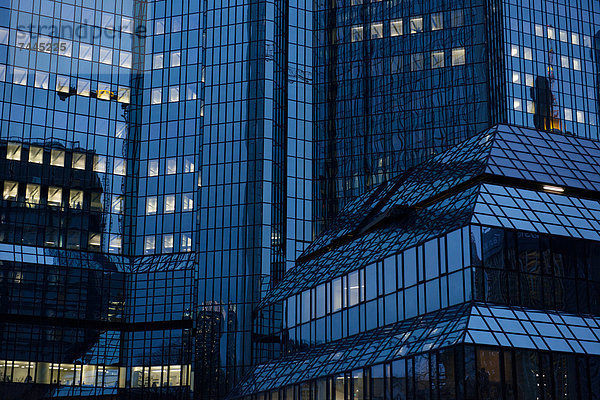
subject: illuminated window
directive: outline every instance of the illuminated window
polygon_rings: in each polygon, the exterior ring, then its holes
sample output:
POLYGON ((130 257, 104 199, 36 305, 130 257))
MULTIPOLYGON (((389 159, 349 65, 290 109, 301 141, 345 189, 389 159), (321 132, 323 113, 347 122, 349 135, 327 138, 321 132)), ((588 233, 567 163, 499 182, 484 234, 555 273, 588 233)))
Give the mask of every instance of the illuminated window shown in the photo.
POLYGON ((532 49, 530 48, 525 47, 524 50, 524 58, 527 60, 533 60, 533 58, 532 49))
MULTIPOLYGON (((122 240, 121 236, 115 234, 111 234, 110 236, 109 243, 109 252, 116 253, 120 252, 122 244, 122 240)), ((91 381, 95 376, 96 375, 90 374, 89 375, 89 380, 91 381)), ((83 378, 82 380, 82 386, 83 384, 83 378)))
POLYGON ((573 58, 573 69, 577 71, 581 71, 581 61, 579 59, 575 58, 573 58))
POLYGON ((569 58, 566 56, 561 56, 561 66, 564 68, 569 68, 570 66, 569 58))
POLYGON ((3 191, 3 199, 6 200, 10 200, 12 201, 17 200, 18 192, 18 183, 16 182, 10 181, 6 181, 4 182, 3 191))
POLYGON ((348 291, 348 306, 351 307, 359 303, 360 299, 359 273, 356 271, 349 274, 347 279, 348 291))
POLYGON ((30 204, 31 205, 39 204, 40 203, 41 193, 41 189, 40 185, 32 184, 27 184, 26 187, 25 199, 26 203, 30 204))
POLYGON ((53 149, 51 152, 50 161, 50 165, 55 166, 64 167, 65 163, 65 152, 61 150, 53 149))
POLYGON ((556 34, 555 33, 555 29, 551 27, 548 27, 547 30, 547 35, 549 39, 555 39, 556 34))
POLYGON ((6 158, 10 160, 21 160, 21 154, 22 148, 21 144, 9 142, 7 145, 7 153, 6 158))
POLYGON ((102 193, 94 192, 92 192, 90 196, 90 208, 94 211, 100 212, 103 211, 102 193))
POLYGON ((536 36, 543 37, 544 35, 544 30, 542 25, 535 24, 535 32, 536 36))
POLYGON ((133 33, 133 28, 134 24, 132 19, 126 17, 122 17, 121 20, 121 31, 125 33, 133 33))
POLYGON ((568 40, 568 35, 567 31, 561 30, 559 30, 559 40, 562 42, 567 42, 568 40))
POLYGON ((159 167, 158 160, 150 160, 148 163, 148 176, 152 177, 153 176, 158 176, 158 172, 159 167))
POLYGON ((418 17, 416 18, 411 18, 410 21, 410 33, 412 34, 419 33, 423 32, 423 19, 422 17, 418 17))
POLYGON ((177 162, 176 158, 171 158, 167 159, 167 169, 166 174, 176 174, 177 172, 177 162))
POLYGON ((371 24, 371 38, 374 39, 378 39, 383 37, 383 24, 381 23, 375 23, 371 24))
POLYGON ((148 197, 146 203, 146 214, 148 215, 152 215, 157 213, 158 203, 156 195, 151 197, 148 197))
POLYGON ((124 159, 120 158, 115 158, 114 161, 113 172, 115 175, 119 175, 124 176, 126 173, 126 162, 124 159))
POLYGON ((129 52, 124 51, 120 51, 119 60, 119 66, 122 67, 127 68, 131 68, 132 66, 132 54, 129 52))
POLYGON ((580 43, 580 39, 578 34, 576 33, 572 33, 571 36, 571 43, 574 45, 579 45, 580 43))
POLYGON ((145 254, 150 254, 154 252, 156 244, 156 241, 155 236, 147 236, 145 237, 145 241, 144 248, 145 254))
POLYGON ((167 234, 163 236, 163 250, 169 252, 173 250, 174 246, 174 238, 173 234, 167 234))
POLYGON ((151 94, 152 92, 151 103, 154 104, 160 104, 162 101, 162 89, 160 88, 155 88, 154 90, 153 88, 151 94))
POLYGON ((191 251, 192 249, 192 240, 191 235, 183 233, 181 237, 181 247, 182 251, 191 251))
POLYGON ((169 101, 171 102, 175 102, 179 101, 179 87, 177 86, 173 86, 169 88, 169 101))
POLYGON ((130 102, 130 89, 128 88, 120 87, 118 88, 117 97, 117 101, 122 103, 129 104, 130 102))
POLYGON ((183 197, 183 211, 189 211, 193 210, 193 205, 194 203, 192 194, 184 194, 183 197))
POLYGON ((355 42, 363 40, 363 27, 361 26, 354 26, 356 27, 352 27, 352 31, 351 39, 352 37, 352 42, 355 42))
POLYGON ((48 89, 49 85, 49 74, 45 72, 37 71, 35 75, 35 82, 34 84, 36 88, 47 89, 48 89))
POLYGON ((106 157, 104 156, 95 155, 94 158, 93 167, 93 171, 96 172, 102 173, 106 172, 106 157))
POLYGON ((452 27, 460 27, 464 25, 464 14, 462 9, 458 10, 453 10, 451 13, 451 17, 452 27))
POLYGON ((196 85, 194 84, 190 84, 186 86, 186 99, 189 100, 193 100, 197 99, 196 85))
POLYGON ((195 166, 193 160, 194 159, 190 157, 186 157, 185 159, 184 166, 184 172, 187 173, 191 173, 195 171, 195 166))
POLYGON ((459 48, 457 49, 453 49, 452 52, 452 65, 455 66, 464 65, 466 62, 466 53, 464 48, 459 48))
POLYGON ((111 96, 111 92, 110 85, 105 83, 100 83, 99 81, 98 85, 97 96, 98 99, 105 100, 110 100, 111 96))
POLYGON ((522 111, 522 102, 518 99, 514 99, 513 102, 513 106, 514 110, 518 111, 522 111))
POLYGON ((564 109, 565 120, 568 121, 572 121, 573 119, 573 114, 571 109, 567 108, 564 109))
POLYGON ((83 192, 84 191, 80 190, 71 189, 69 195, 69 207, 75 209, 82 209, 83 205, 83 192))
POLYGON ((440 68, 444 67, 444 61, 445 63, 444 57, 444 53, 445 52, 442 51, 438 52, 433 52, 431 56, 431 64, 432 68, 440 68))
POLYGON ((577 122, 580 123, 585 123, 585 115, 583 111, 578 111, 576 112, 577 122))
POLYGON ((170 66, 173 67, 177 67, 181 65, 181 52, 179 51, 173 51, 175 52, 171 52, 170 59, 170 66))
POLYGON ((121 213, 123 208, 122 205, 123 201, 122 200, 122 196, 117 195, 113 195, 112 200, 111 207, 112 213, 119 214, 121 213))
POLYGON ((99 53, 99 62, 105 64, 112 64, 112 49, 108 48, 101 47, 99 53))
POLYGON ((68 77, 57 75, 56 82, 56 91, 65 93, 69 93, 70 89, 70 81, 69 77, 68 77))
POLYGON ((29 150, 29 154, 28 161, 32 163, 42 164, 43 162, 43 156, 44 152, 42 147, 34 146, 30 146, 29 150))
POLYGON ((392 37, 399 36, 403 35, 403 20, 401 19, 397 19, 399 20, 395 20, 391 21, 390 28, 391 35, 392 37))
POLYGON ((166 195, 164 199, 165 200, 164 207, 164 212, 167 213, 173 213, 175 210, 175 195, 166 195))
POLYGON ((27 81, 28 71, 25 69, 15 67, 13 71, 13 83, 19 85, 27 85, 27 81))
POLYGON ((587 35, 583 35, 583 42, 585 47, 591 48, 592 46, 592 39, 591 37, 587 35))
POLYGON ((444 28, 443 19, 443 13, 435 13, 437 14, 432 14, 431 19, 431 27, 432 31, 435 31, 440 30, 444 28))
POLYGON ((53 206, 58 206, 58 207, 62 206, 62 188, 58 187, 52 187, 52 186, 48 188, 48 205, 53 206))
POLYGON ((85 168, 86 159, 86 155, 83 153, 74 152, 73 154, 72 161, 72 168, 80 170, 84 170, 85 168))
POLYGON ((520 83, 520 73, 518 72, 513 72, 512 75, 512 82, 517 84, 520 83))
POLYGON ((527 112, 531 114, 534 114, 535 112, 535 103, 532 101, 528 100, 527 103, 527 112))
POLYGON ((332 310, 333 312, 337 311, 341 309, 343 305, 342 298, 342 278, 338 278, 332 281, 332 298, 333 296, 332 310))
POLYGON ((92 53, 93 49, 91 45, 80 43, 79 46, 79 58, 84 60, 91 61, 92 59, 92 53))
POLYGON ((165 32, 165 23, 163 19, 157 19, 155 22, 155 31, 154 33, 158 35, 159 34, 164 34, 165 32))
POLYGON ((411 71, 419 71, 423 69, 424 65, 424 57, 422 53, 411 54, 411 71))
POLYGON ((514 57, 519 57, 520 55, 520 51, 518 46, 516 45, 511 45, 511 56, 514 57))
POLYGON ((99 251, 101 248, 101 234, 97 233, 90 233, 89 236, 89 240, 88 245, 90 250, 99 251))
POLYGON ((154 54, 153 59, 152 69, 158 69, 163 68, 163 54, 154 54))
POLYGON ((90 96, 91 87, 91 83, 90 81, 79 78, 77 81, 77 94, 79 95, 86 96, 90 96))

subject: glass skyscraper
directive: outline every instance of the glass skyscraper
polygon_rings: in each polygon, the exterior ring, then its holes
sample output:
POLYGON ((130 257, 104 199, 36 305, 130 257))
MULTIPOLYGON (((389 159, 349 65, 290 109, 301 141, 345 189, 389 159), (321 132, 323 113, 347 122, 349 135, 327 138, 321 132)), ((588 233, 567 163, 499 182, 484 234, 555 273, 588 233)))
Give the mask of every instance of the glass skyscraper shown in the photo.
POLYGON ((0 0, 0 399, 89 398, 200 399, 243 398, 296 400, 596 398, 600 381, 600 279, 597 271, 599 222, 600 4, 597 0, 337 0, 0 0))

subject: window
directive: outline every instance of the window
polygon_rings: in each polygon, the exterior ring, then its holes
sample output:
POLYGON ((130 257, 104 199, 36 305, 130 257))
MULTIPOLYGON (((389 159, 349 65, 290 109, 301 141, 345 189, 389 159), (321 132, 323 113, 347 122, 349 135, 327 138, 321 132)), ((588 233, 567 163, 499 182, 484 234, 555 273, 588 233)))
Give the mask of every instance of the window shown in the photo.
POLYGON ((152 177, 153 176, 158 176, 158 160, 150 160, 148 163, 148 176, 152 177))
POLYGON ((58 54, 62 56, 69 57, 73 56, 72 55, 72 42, 69 40, 60 40, 59 45, 59 50, 58 54))
POLYGON ((132 55, 130 52, 122 51, 120 52, 119 61, 119 66, 121 67, 128 68, 132 68, 132 55))
POLYGON ((533 58, 532 49, 530 48, 525 47, 524 50, 524 58, 527 60, 533 60, 533 58))
POLYGON ((528 100, 527 103, 527 112, 531 114, 534 114, 535 112, 535 103, 532 101, 528 100))
POLYGON ((391 21, 390 29, 392 37, 399 36, 403 35, 403 20, 401 19, 397 19, 399 20, 395 20, 391 21))
POLYGON ((69 202, 69 206, 74 209, 81 209, 83 206, 83 191, 81 190, 76 190, 72 189, 71 191, 70 189, 69 202))
POLYGON ((572 121, 573 119, 573 114, 571 109, 567 108, 564 109, 565 119, 567 121, 572 121))
POLYGON ((453 10, 451 13, 451 19, 452 27, 460 27, 464 25, 464 14, 462 9, 458 10, 453 10))
POLYGON ((410 33, 413 34, 423 32, 423 19, 422 17, 419 17, 415 18, 411 18, 410 21, 410 33))
POLYGON ((352 42, 362 41, 363 39, 363 27, 361 26, 354 26, 356 27, 352 27, 352 34, 351 36, 352 42))
POLYGON ((440 68, 444 67, 444 53, 445 52, 442 51, 438 52, 433 52, 431 58, 431 64, 432 68, 440 68))
POLYGON ((55 206, 59 207, 62 206, 62 188, 58 187, 54 187, 52 186, 48 188, 48 205, 51 206, 55 206))
POLYGON ((49 74, 45 72, 37 71, 35 75, 35 80, 34 85, 36 88, 47 89, 48 89, 49 85, 49 74))
POLYGON ((97 233, 90 233, 89 236, 89 240, 88 245, 89 243, 89 249, 92 250, 99 251, 101 248, 101 234, 97 233))
POLYGON ((18 192, 18 183, 16 182, 10 181, 6 181, 4 182, 3 193, 3 199, 6 200, 10 200, 12 201, 17 200, 18 192))
POLYGON ((163 238, 163 249, 168 252, 172 251, 174 247, 174 239, 173 234, 165 234, 163 238))
POLYGON ((534 85, 534 79, 533 75, 527 74, 525 75, 526 79, 526 86, 529 87, 533 87, 534 85))
POLYGON ((536 24, 535 27, 535 32, 536 36, 543 37, 544 35, 544 33, 543 26, 536 24))
POLYGON ((26 187, 25 202, 31 205, 39 204, 41 196, 40 195, 41 190, 40 185, 32 184, 27 184, 26 187))
POLYGON ((555 39, 555 29, 551 27, 548 27, 547 30, 547 34, 549 39, 555 39))
POLYGON ((133 20, 129 18, 123 17, 121 19, 121 31, 125 33, 133 33, 133 20))
POLYGON ((432 31, 435 31, 440 30, 444 28, 443 19, 443 13, 435 13, 437 14, 432 14, 431 19, 431 27, 432 31))
POLYGON ((182 204, 183 211, 189 211, 193 210, 193 203, 194 203, 192 194, 184 194, 183 197, 183 206, 182 204))
POLYGON ((519 57, 520 55, 520 51, 518 46, 516 45, 512 45, 511 48, 511 56, 514 57, 519 57))
POLYGON ((105 83, 98 83, 97 96, 97 98, 103 100, 107 100, 107 101, 111 99, 111 90, 110 85, 109 85, 105 83))
POLYGON ((559 40, 562 42, 568 42, 568 35, 567 31, 561 30, 559 30, 559 40))
POLYGON ((371 24, 371 38, 374 39, 378 39, 383 37, 383 24, 381 23, 375 23, 371 24))
POLYGON ((87 44, 81 43, 80 42, 79 49, 79 58, 84 60, 91 61, 92 59, 92 46, 87 44))
POLYGON ((52 151, 51 149, 50 165, 55 166, 64 167, 65 163, 65 152, 61 150, 59 150, 53 149, 52 151))
POLYGON ((145 237, 145 241, 144 248, 145 254, 150 254, 154 252, 155 248, 156 241, 155 236, 147 236, 145 237))
POLYGON ((163 68, 163 54, 156 54, 153 57, 152 69, 158 69, 163 68))
POLYGON ((7 28, 0 28, 0 44, 1 44, 8 45, 9 31, 7 28))
POLYGON ((115 234, 111 234, 110 236, 109 243, 109 252, 116 253, 120 252, 122 241, 121 236, 115 234))
POLYGON ((65 93, 69 93, 70 89, 70 80, 68 77, 57 75, 56 82, 56 91, 65 93))
POLYGON ((195 166, 192 158, 191 157, 187 157, 185 158, 184 167, 184 172, 187 173, 193 173, 195 170, 195 166))
POLYGON ((520 83, 520 73, 518 72, 513 72, 512 75, 512 82, 517 84, 520 83))
POLYGON ((177 67, 181 65, 181 52, 179 51, 173 51, 175 52, 171 52, 170 61, 170 66, 173 67, 177 67))
POLYGON ((19 85, 27 85, 27 81, 28 71, 25 69, 15 67, 14 69, 13 76, 13 83, 19 85))
POLYGON ((153 88, 151 94, 152 92, 151 103, 154 104, 160 104, 162 100, 162 89, 160 88, 155 88, 154 90, 153 88))
POLYGON ((72 168, 80 170, 84 170, 85 168, 86 159, 86 155, 83 153, 74 152, 73 154, 72 161, 72 168))
POLYGON ((118 214, 122 212, 122 196, 114 195, 112 198, 112 203, 111 205, 112 213, 118 214))
POLYGON ((120 158, 115 158, 114 161, 113 172, 115 175, 119 175, 124 176, 126 172, 126 163, 124 159, 120 158))
POLYGON ((155 31, 154 33, 158 35, 159 34, 164 34, 165 32, 165 24, 164 19, 157 19, 155 22, 155 31))
POLYGON ((188 251, 188 252, 192 250, 192 239, 190 234, 183 233, 181 237, 181 250, 184 251, 188 251))
POLYGON ((101 47, 99 53, 99 62, 104 64, 108 64, 108 65, 112 64, 112 49, 108 48, 105 48, 101 47))
POLYGON ((585 123, 585 115, 583 111, 577 111, 576 116, 577 114, 577 122, 580 123, 585 123))
POLYGON ((177 172, 177 159, 175 158, 171 158, 167 159, 167 169, 166 174, 176 174, 177 172))
POLYGON ((90 196, 90 207, 93 211, 102 212, 103 210, 102 193, 96 192, 92 192, 90 196))
POLYGON ((130 102, 130 90, 129 88, 119 87, 117 94, 117 101, 122 103, 129 104, 130 102))
POLYGON ((411 71, 419 71, 423 69, 424 65, 424 58, 422 53, 418 53, 411 55, 411 71))
POLYGON ((43 162, 43 149, 42 147, 34 146, 30 146, 29 150, 29 154, 28 161, 32 163, 42 164, 43 162))
POLYGON ((341 309, 343 304, 342 301, 342 280, 343 279, 340 278, 336 279, 332 282, 332 313, 341 309))
POLYGON ((581 61, 579 59, 575 58, 573 58, 573 69, 577 71, 581 71, 581 61))
POLYGON ((466 53, 464 48, 460 48, 458 49, 453 49, 452 52, 452 65, 455 66, 464 65, 466 62, 466 53))
POLYGON ((82 79, 78 79, 77 82, 77 94, 80 95, 85 96, 89 96, 90 94, 91 86, 91 82, 87 80, 82 79))
POLYGON ((513 107, 515 111, 522 111, 522 102, 518 99, 514 99, 513 102, 513 107))
POLYGON ((348 279, 348 300, 349 304, 347 305, 350 307, 359 303, 360 299, 360 295, 359 276, 358 271, 349 274, 348 279))
POLYGON ((153 197, 148 197, 146 203, 146 214, 148 215, 152 215, 157 213, 157 206, 158 202, 156 196, 151 196, 153 197))
POLYGON ((17 143, 13 143, 9 142, 7 145, 7 154, 6 158, 10 160, 15 160, 19 161, 21 158, 21 152, 22 148, 21 144, 17 143))
POLYGON ((175 210, 175 195, 166 195, 165 197, 164 210, 165 213, 173 213, 175 210))
POLYGON ((572 33, 571 36, 571 43, 574 45, 579 45, 580 43, 579 35, 576 33, 572 33))
POLYGON ((104 156, 95 155, 94 158, 93 168, 94 172, 98 172, 102 173, 106 172, 106 157, 104 156))
POLYGON ((171 102, 175 102, 179 101, 179 87, 177 86, 173 86, 169 88, 169 101, 171 102))
POLYGON ((564 68, 568 68, 570 67, 569 58, 566 56, 561 56, 561 66, 564 68))
POLYGON ((190 84, 186 86, 186 99, 189 100, 193 100, 197 99, 196 85, 194 84, 190 84))

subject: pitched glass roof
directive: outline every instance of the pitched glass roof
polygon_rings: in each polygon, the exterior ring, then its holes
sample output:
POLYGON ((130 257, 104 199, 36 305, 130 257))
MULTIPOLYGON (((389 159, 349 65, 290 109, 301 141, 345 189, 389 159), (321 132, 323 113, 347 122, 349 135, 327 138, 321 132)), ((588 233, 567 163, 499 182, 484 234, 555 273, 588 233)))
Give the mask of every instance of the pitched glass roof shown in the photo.
POLYGON ((311 347, 254 367, 238 386, 233 397, 270 390, 291 384, 351 371, 358 368, 383 363, 424 352, 463 343, 575 353, 579 354, 600 355, 600 318, 589 316, 585 317, 559 312, 533 310, 516 307, 495 306, 476 303, 456 306, 333 342, 311 347))
POLYGON ((572 192, 590 194, 600 188, 600 142, 558 134, 508 126, 496 126, 472 138, 366 193, 349 204, 327 231, 313 242, 299 258, 295 267, 288 271, 279 285, 266 294, 261 305, 280 300, 348 272, 384 258, 436 236, 444 234, 472 222, 488 225, 596 240, 600 240, 599 205, 597 201, 576 197, 572 192), (565 194, 553 194, 540 191, 546 185, 554 186, 565 194))

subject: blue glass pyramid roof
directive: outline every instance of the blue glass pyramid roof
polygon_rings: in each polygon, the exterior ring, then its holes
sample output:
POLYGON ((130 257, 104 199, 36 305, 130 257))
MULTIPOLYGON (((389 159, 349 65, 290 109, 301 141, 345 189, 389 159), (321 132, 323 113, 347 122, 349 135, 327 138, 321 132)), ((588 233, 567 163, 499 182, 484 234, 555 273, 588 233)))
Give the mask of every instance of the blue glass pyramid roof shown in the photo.
POLYGON ((262 299, 261 306, 283 299, 336 277, 383 259, 398 252, 471 223, 595 240, 600 239, 600 142, 556 133, 541 132, 534 129, 500 125, 486 131, 363 194, 349 204, 325 232, 314 241, 298 259, 295 267, 288 271, 280 283, 262 299))

